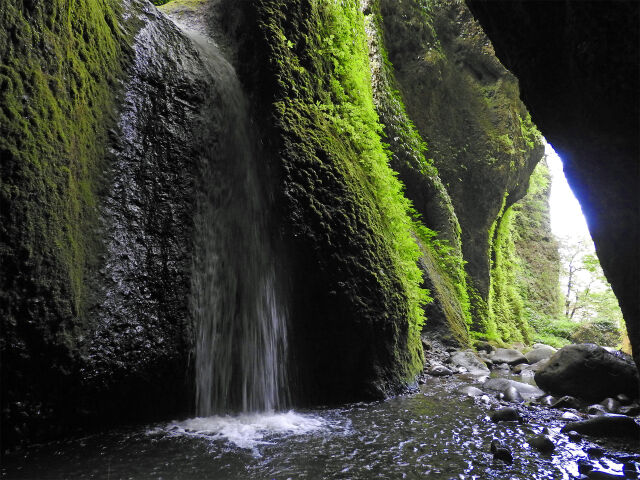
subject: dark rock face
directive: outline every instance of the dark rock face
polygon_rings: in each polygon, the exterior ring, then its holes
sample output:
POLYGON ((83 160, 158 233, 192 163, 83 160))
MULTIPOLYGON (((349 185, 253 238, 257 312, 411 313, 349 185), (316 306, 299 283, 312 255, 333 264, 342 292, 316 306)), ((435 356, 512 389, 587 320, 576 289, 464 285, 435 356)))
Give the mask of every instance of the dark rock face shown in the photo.
POLYGON ((625 437, 633 439, 640 439, 640 426, 631 418, 626 416, 620 415, 605 414, 579 422, 572 422, 565 425, 562 429, 563 432, 574 431, 581 434, 597 436, 598 437, 625 437))
POLYGON ((639 385, 638 371, 631 358, 622 354, 614 354, 596 345, 590 344, 579 344, 564 347, 554 354, 543 367, 538 370, 535 375, 535 381, 545 391, 558 395, 573 395, 589 401, 597 402, 620 393, 637 396, 639 385))
POLYGON ((494 44, 497 56, 519 79, 523 100, 531 111, 534 121, 564 160, 566 177, 581 204, 604 271, 620 303, 633 349, 636 364, 640 366, 640 236, 640 204, 637 191, 640 174, 639 108, 640 74, 639 61, 640 29, 638 1, 626 1, 613 3, 569 1, 554 2, 467 0, 469 6, 494 44))
MULTIPOLYGON (((188 411, 192 400, 192 377, 188 361, 191 344, 191 329, 188 303, 193 195, 198 162, 202 156, 201 129, 212 127, 210 119, 204 126, 205 98, 213 98, 208 85, 214 85, 191 42, 148 2, 126 2, 127 17, 86 18, 90 39, 105 43, 85 45, 89 40, 57 36, 61 43, 75 41, 94 77, 109 79, 112 101, 102 103, 95 84, 85 98, 84 114, 65 130, 74 143, 69 153, 69 180, 54 188, 47 184, 41 199, 58 195, 76 208, 86 210, 85 215, 56 217, 55 203, 42 202, 43 213, 24 201, 35 186, 18 177, 2 177, 25 197, 12 199, 11 208, 23 212, 23 220, 8 219, 15 231, 3 241, 8 261, 3 258, 3 273, 10 273, 20 258, 19 251, 29 244, 28 219, 62 222, 69 236, 61 240, 52 234, 31 249, 32 260, 49 267, 39 272, 37 289, 24 289, 2 282, 3 296, 12 295, 9 314, 3 314, 2 384, 2 444, 8 446, 24 439, 41 439, 92 426, 156 418, 188 411), (133 40, 120 51, 120 63, 102 71, 88 62, 86 54, 110 55, 105 49, 111 42, 133 40), (76 130, 94 113, 90 108, 98 109, 105 118, 82 138, 76 130), (102 156, 92 164, 87 148, 96 148, 102 156), (30 303, 41 305, 37 309, 21 307, 30 303), (112 22, 102 30, 104 20, 112 22)), ((38 129, 50 129, 51 120, 32 129, 46 153, 42 162, 55 162, 55 139, 39 137, 38 129)), ((31 31, 39 31, 47 23, 40 14, 29 17, 31 31)), ((92 0, 85 0, 70 9, 70 16, 91 8, 92 0)), ((19 49, 8 49, 11 64, 25 62, 19 49)), ((18 138, 8 131, 6 140, 18 138)), ((59 104, 65 96, 57 92, 59 104)), ((10 281, 22 281, 15 274, 10 281)))
MULTIPOLYGON (((482 300, 487 301, 490 287, 490 257, 493 227, 504 211, 526 193, 529 177, 544 150, 528 118, 526 110, 519 100, 516 80, 493 55, 492 47, 465 6, 452 2, 434 2, 428 13, 414 0, 382 0, 380 4, 389 58, 394 65, 396 76, 409 116, 428 145, 429 153, 450 196, 461 228, 462 249, 468 273, 482 300)), ((475 303, 474 328, 480 331, 485 329, 486 306, 475 303)))

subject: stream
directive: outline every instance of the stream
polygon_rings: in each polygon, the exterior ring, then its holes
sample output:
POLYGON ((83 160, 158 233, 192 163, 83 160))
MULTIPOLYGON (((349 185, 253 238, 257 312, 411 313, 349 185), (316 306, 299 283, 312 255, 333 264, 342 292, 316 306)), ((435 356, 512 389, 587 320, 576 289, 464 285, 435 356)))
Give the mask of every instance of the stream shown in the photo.
POLYGON ((475 383, 473 377, 458 376, 446 378, 431 378, 413 393, 378 402, 353 404, 339 408, 324 408, 274 413, 208 417, 123 429, 30 447, 6 456, 2 466, 2 479, 132 479, 372 479, 578 479, 578 460, 589 460, 596 470, 621 475, 623 461, 640 461, 639 446, 610 441, 606 443, 585 437, 579 442, 571 442, 560 430, 565 421, 560 418, 563 412, 543 407, 516 407, 528 418, 525 423, 510 422, 492 423, 487 414, 499 404, 493 398, 489 403, 455 392, 462 386, 475 383), (554 454, 541 454, 531 448, 525 441, 545 428, 556 446, 554 454), (511 466, 493 458, 488 446, 493 438, 500 439, 513 453, 514 460, 511 466), (598 459, 586 452, 596 446, 606 453, 598 459))

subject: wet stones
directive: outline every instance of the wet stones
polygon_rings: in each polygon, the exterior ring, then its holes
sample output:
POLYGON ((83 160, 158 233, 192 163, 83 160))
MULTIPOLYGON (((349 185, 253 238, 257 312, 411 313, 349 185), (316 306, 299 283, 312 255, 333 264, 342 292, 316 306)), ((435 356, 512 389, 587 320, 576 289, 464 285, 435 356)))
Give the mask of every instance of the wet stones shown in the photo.
POLYGON ((442 365, 437 365, 428 370, 428 374, 432 376, 440 377, 445 376, 449 376, 453 374, 451 370, 446 367, 442 365))
POLYGON ((497 410, 490 415, 491 422, 498 423, 504 421, 521 421, 522 419, 518 411, 514 408, 507 407, 497 410))
POLYGON ((464 351, 462 352, 455 352, 451 354, 450 361, 453 366, 465 368, 468 372, 474 375, 488 375, 490 372, 484 361, 471 351, 464 351))
POLYGON ((529 363, 526 358, 520 351, 513 349, 498 348, 493 354, 491 358, 494 364, 506 363, 508 365, 512 366, 517 365, 523 363, 529 363))
POLYGON ((480 389, 479 388, 467 385, 462 387, 457 390, 458 393, 472 397, 478 397, 484 395, 484 392, 480 389))
POLYGON ((503 395, 503 400, 513 403, 523 403, 524 401, 523 397, 522 397, 517 389, 513 386, 509 386, 504 390, 503 395))
POLYGON ((541 453, 546 454, 550 454, 555 450, 555 446, 553 442, 545 435, 538 435, 534 437, 527 440, 527 443, 533 448, 541 453))
POLYGON ((579 409, 581 406, 581 402, 573 396, 566 395, 553 402, 550 406, 552 408, 556 408, 579 409))
POLYGON ((640 439, 640 426, 632 418, 621 415, 606 414, 582 421, 569 423, 562 428, 562 432, 574 431, 582 434, 600 437, 621 437, 635 439, 640 439))
POLYGON ((490 450, 493 455, 494 460, 500 460, 508 464, 513 464, 513 457, 511 452, 509 448, 505 446, 502 442, 496 439, 492 439, 490 446, 490 450))
POLYGON ((528 399, 540 396, 544 393, 535 386, 503 378, 490 378, 482 385, 486 389, 504 393, 510 386, 514 387, 524 399, 528 399))
POLYGON ((528 364, 535 364, 539 362, 548 360, 551 356, 557 352, 557 349, 546 345, 542 345, 524 354, 528 364))
POLYGON ((633 398, 637 395, 640 388, 640 382, 636 366, 630 357, 620 352, 610 352, 603 348, 593 344, 579 344, 564 347, 554 354, 547 362, 535 375, 535 381, 543 390, 556 395, 570 395, 582 398, 588 401, 598 402, 608 397, 621 393, 633 398))

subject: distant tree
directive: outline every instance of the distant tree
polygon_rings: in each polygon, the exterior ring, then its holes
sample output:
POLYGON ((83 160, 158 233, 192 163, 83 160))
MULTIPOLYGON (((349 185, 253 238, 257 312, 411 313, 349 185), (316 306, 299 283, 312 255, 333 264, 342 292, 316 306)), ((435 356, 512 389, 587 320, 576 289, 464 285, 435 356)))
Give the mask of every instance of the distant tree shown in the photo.
POLYGON ((573 342, 586 343, 596 343, 607 346, 618 346, 621 341, 621 329, 623 318, 616 298, 602 270, 591 241, 587 239, 581 239, 561 238, 560 243, 560 252, 563 270, 563 279, 566 283, 565 296, 565 318, 581 323, 572 336, 573 342))

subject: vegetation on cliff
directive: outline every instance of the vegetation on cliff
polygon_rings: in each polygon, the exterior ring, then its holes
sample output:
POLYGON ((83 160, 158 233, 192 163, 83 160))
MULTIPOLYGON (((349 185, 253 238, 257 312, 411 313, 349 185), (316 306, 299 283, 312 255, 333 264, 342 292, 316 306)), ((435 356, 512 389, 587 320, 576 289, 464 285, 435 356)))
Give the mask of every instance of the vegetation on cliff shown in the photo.
MULTIPOLYGON (((7 0, 0 7, 0 153, 0 315, 2 319, 2 352, 3 416, 11 402, 25 403, 25 395, 39 403, 64 388, 75 373, 73 363, 81 337, 80 330, 85 321, 87 293, 85 278, 86 269, 95 262, 98 254, 97 199, 105 166, 107 129, 113 124, 113 113, 121 62, 127 58, 128 38, 118 24, 117 3, 106 0, 31 2, 7 0)), ((50 405, 36 403, 30 407, 41 409, 45 418, 50 405)), ((15 432, 4 432, 8 439, 15 432)))

